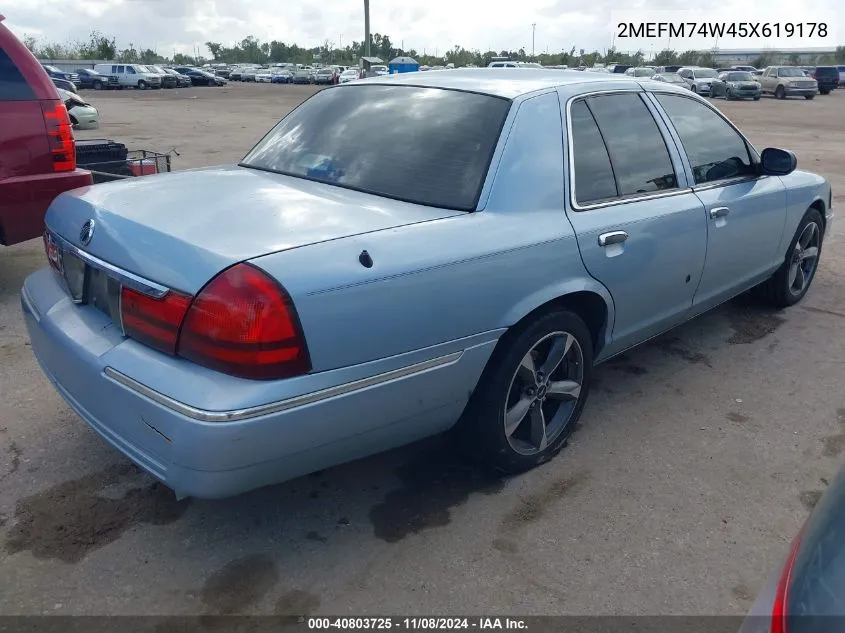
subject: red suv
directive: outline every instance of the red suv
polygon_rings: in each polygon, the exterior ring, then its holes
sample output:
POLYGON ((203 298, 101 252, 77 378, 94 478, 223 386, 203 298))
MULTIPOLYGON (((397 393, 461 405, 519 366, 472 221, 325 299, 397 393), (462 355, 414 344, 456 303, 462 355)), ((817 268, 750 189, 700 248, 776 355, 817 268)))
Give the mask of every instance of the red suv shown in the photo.
POLYGON ((10 245, 41 236, 44 230, 43 219, 48 206, 57 195, 67 190, 93 184, 91 172, 76 169, 76 148, 68 113, 50 77, 32 54, 2 23, 4 17, 0 15, 0 127, 0 244, 10 245))

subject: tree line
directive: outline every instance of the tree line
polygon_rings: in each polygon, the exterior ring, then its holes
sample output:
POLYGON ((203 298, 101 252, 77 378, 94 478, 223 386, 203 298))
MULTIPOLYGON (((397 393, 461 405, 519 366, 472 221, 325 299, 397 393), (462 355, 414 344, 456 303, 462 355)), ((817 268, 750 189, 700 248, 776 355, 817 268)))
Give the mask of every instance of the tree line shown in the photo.
MULTIPOLYGON (((152 49, 138 49, 131 43, 123 48, 118 47, 115 38, 93 30, 87 39, 63 44, 42 42, 31 36, 25 36, 24 43, 38 58, 51 60, 72 59, 112 60, 128 63, 171 63, 179 65, 199 65, 210 62, 263 64, 284 62, 307 64, 318 62, 327 64, 354 65, 364 54, 365 48, 363 40, 336 47, 330 40, 325 40, 322 45, 309 48, 276 40, 262 41, 251 35, 231 45, 210 41, 205 43, 209 56, 174 53, 170 57, 152 49)), ((507 57, 514 60, 538 62, 545 66, 564 65, 589 67, 597 63, 615 62, 625 64, 641 65, 647 61, 654 65, 683 65, 716 66, 710 52, 663 50, 649 60, 642 51, 631 54, 612 49, 588 52, 573 46, 567 51, 530 55, 525 49, 493 51, 470 50, 458 45, 442 53, 397 47, 388 35, 373 33, 371 37, 370 53, 386 62, 398 56, 410 56, 421 64, 431 66, 452 63, 456 66, 486 66, 493 57, 507 57)), ((759 68, 778 63, 800 64, 799 56, 793 54, 784 59, 774 51, 760 56, 750 63, 759 68)), ((805 62, 810 65, 845 63, 845 46, 839 46, 833 55, 819 55, 805 62)))

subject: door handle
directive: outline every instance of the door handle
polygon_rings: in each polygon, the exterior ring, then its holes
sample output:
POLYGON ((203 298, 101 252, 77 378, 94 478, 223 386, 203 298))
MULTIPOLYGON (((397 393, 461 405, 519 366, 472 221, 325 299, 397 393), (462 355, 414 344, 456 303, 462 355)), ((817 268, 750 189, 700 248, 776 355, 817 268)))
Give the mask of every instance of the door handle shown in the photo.
POLYGON ((624 242, 628 239, 628 234, 624 231, 613 231, 599 235, 598 240, 599 246, 603 247, 624 242))
POLYGON ((730 209, 727 207, 717 207, 710 210, 709 213, 711 219, 714 219, 726 216, 730 213, 730 209))

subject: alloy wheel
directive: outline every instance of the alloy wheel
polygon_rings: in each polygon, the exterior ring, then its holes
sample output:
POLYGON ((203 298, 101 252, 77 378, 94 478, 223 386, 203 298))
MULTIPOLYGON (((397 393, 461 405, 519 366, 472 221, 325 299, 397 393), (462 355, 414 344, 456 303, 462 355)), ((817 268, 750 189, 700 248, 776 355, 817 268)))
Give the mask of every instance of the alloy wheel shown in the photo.
POLYGON ((817 268, 821 235, 818 223, 810 221, 805 227, 795 245, 792 255, 787 280, 789 291, 794 297, 803 293, 809 285, 817 268))
POLYGON ((548 334, 535 343, 522 359, 511 380, 506 399, 503 420, 505 435, 511 448, 521 455, 531 455, 541 452, 558 438, 571 422, 579 400, 584 379, 584 360, 583 351, 575 336, 568 332, 557 331, 548 334))

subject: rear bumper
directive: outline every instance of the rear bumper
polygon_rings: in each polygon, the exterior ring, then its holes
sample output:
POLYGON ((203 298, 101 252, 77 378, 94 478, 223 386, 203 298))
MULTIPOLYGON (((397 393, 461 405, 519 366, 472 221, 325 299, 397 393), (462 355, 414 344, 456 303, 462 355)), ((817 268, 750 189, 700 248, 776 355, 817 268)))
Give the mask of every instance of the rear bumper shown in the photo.
POLYGON ((44 229, 44 217, 47 209, 55 197, 63 192, 93 184, 92 174, 88 171, 78 169, 71 172, 32 175, 8 178, 0 181, 0 243, 8 246, 40 236, 44 229))
POLYGON ((115 448, 182 496, 209 498, 226 497, 302 475, 420 439, 446 430, 458 419, 496 343, 496 332, 365 364, 271 383, 277 397, 245 407, 244 392, 257 389, 255 382, 224 376, 157 352, 125 338, 107 316, 92 308, 73 304, 50 268, 29 275, 21 292, 21 303, 34 354, 43 370, 63 398, 85 422, 115 448), (186 402, 174 392, 188 392, 199 383, 222 406, 211 411, 186 402), (153 373, 162 381, 155 388, 141 382, 153 373), (165 394, 163 385, 171 385, 171 394, 165 394))

